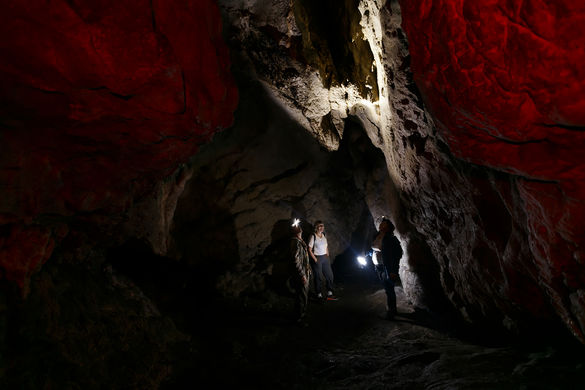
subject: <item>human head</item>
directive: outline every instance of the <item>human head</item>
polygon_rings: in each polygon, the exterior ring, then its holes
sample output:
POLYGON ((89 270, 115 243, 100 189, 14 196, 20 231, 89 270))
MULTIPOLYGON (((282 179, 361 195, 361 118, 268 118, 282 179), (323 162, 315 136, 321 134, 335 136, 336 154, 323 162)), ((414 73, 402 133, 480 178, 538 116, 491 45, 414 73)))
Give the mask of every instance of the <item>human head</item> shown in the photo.
POLYGON ((314 231, 317 232, 318 232, 320 227, 324 227, 324 225, 323 221, 319 220, 317 220, 314 225, 314 231))
POLYGON ((294 219, 291 226, 291 230, 292 234, 296 236, 297 235, 302 232, 301 224, 299 219, 294 219))
POLYGON ((296 236, 297 235, 300 233, 302 233, 302 230, 300 226, 295 226, 291 227, 291 230, 292 234, 296 236))
POLYGON ((393 232, 395 228, 393 224, 388 218, 384 217, 380 223, 379 228, 380 231, 384 231, 393 232))

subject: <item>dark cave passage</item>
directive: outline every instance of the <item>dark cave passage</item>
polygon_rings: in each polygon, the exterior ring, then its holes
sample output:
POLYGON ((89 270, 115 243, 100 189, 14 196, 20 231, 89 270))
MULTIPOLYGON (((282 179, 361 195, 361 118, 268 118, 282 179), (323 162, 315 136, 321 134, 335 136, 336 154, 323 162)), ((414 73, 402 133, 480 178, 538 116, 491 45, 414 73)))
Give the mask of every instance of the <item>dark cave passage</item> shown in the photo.
POLYGON ((385 312, 385 293, 371 268, 359 268, 353 255, 345 254, 337 258, 334 265, 337 301, 322 301, 311 294, 306 327, 300 327, 291 320, 293 294, 285 289, 279 290, 277 304, 269 304, 265 295, 249 295, 233 300, 214 295, 211 288, 182 267, 169 267, 169 259, 157 258, 139 243, 129 243, 110 257, 113 266, 121 273, 132 279, 153 301, 162 313, 170 318, 180 331, 187 336, 173 347, 174 369, 160 389, 190 388, 203 382, 212 383, 214 387, 299 389, 304 388, 383 388, 396 389, 443 388, 570 388, 578 383, 585 383, 585 362, 581 347, 577 346, 567 337, 542 336, 541 343, 535 345, 529 337, 520 339, 493 329, 464 326, 444 313, 417 309, 409 303, 401 286, 396 287, 399 315, 392 321, 382 319, 381 314, 385 312))
POLYGON ((384 291, 365 274, 355 275, 337 286, 338 301, 324 301, 311 299, 308 311, 307 327, 299 327, 290 321, 291 301, 269 311, 249 301, 242 306, 217 308, 211 316, 202 316, 190 342, 190 350, 184 350, 178 369, 162 388, 188 388, 206 380, 216 387, 301 389, 368 388, 409 389, 432 388, 569 388, 584 381, 582 349, 567 341, 538 345, 498 338, 492 334, 479 335, 458 327, 447 318, 416 310, 408 304, 401 288, 397 288, 399 314, 393 322, 381 319, 385 304, 384 291))

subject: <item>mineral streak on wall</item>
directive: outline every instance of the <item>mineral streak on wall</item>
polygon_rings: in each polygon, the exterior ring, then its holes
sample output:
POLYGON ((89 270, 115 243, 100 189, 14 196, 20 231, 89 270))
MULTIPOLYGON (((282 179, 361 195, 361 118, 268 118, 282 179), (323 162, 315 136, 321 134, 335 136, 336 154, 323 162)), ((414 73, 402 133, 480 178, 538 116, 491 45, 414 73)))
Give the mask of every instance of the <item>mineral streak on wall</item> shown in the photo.
POLYGON ((426 103, 451 150, 457 157, 475 164, 491 167, 518 176, 517 184, 527 219, 532 261, 528 269, 522 264, 515 265, 523 272, 530 273, 548 297, 557 312, 575 335, 584 342, 585 318, 585 191, 585 74, 585 3, 568 0, 545 2, 535 0, 518 2, 499 0, 464 1, 430 0, 401 1, 404 28, 408 36, 413 75, 426 103))
POLYGON ((0 145, 0 268, 3 277, 26 289, 29 276, 51 256, 54 246, 67 235, 72 218, 99 214, 105 216, 123 212, 136 197, 151 190, 155 181, 169 175, 219 129, 230 125, 237 102, 237 91, 230 75, 228 51, 222 39, 220 14, 213 0, 171 1, 59 1, 45 2, 20 0, 3 3, 0 19, 0 145))

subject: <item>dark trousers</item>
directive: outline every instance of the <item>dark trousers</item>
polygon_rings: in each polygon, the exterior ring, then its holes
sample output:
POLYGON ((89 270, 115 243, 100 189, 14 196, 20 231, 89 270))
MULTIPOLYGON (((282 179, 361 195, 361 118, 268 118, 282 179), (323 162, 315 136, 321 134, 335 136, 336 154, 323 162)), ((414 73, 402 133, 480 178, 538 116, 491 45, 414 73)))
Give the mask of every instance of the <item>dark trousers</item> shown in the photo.
POLYGON ((316 257, 318 261, 317 263, 311 261, 311 266, 313 271, 314 279, 314 283, 315 291, 317 294, 322 292, 321 279, 321 275, 325 276, 326 286, 327 290, 333 291, 333 282, 334 278, 329 257, 326 255, 318 255, 314 257, 316 257))
POLYGON ((305 315, 307 307, 308 301, 309 287, 309 283, 304 284, 300 281, 298 281, 294 284, 295 294, 295 306, 294 310, 295 320, 301 320, 305 315))
POLYGON ((389 277, 386 267, 381 265, 377 265, 376 268, 376 272, 384 287, 387 298, 387 311, 395 315, 397 311, 396 304, 396 294, 394 289, 395 285, 394 281, 389 277))

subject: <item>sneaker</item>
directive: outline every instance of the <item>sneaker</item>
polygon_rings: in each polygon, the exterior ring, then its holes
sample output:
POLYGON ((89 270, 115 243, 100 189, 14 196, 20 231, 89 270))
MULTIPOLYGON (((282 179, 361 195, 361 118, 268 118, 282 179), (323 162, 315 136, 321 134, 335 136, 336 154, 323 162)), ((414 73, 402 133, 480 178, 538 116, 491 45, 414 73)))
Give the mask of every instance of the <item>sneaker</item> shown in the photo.
POLYGON ((317 296, 317 298, 322 299, 323 297, 322 293, 318 293, 317 296))
POLYGON ((333 296, 333 293, 330 289, 327 293, 328 298, 329 297, 333 296))

